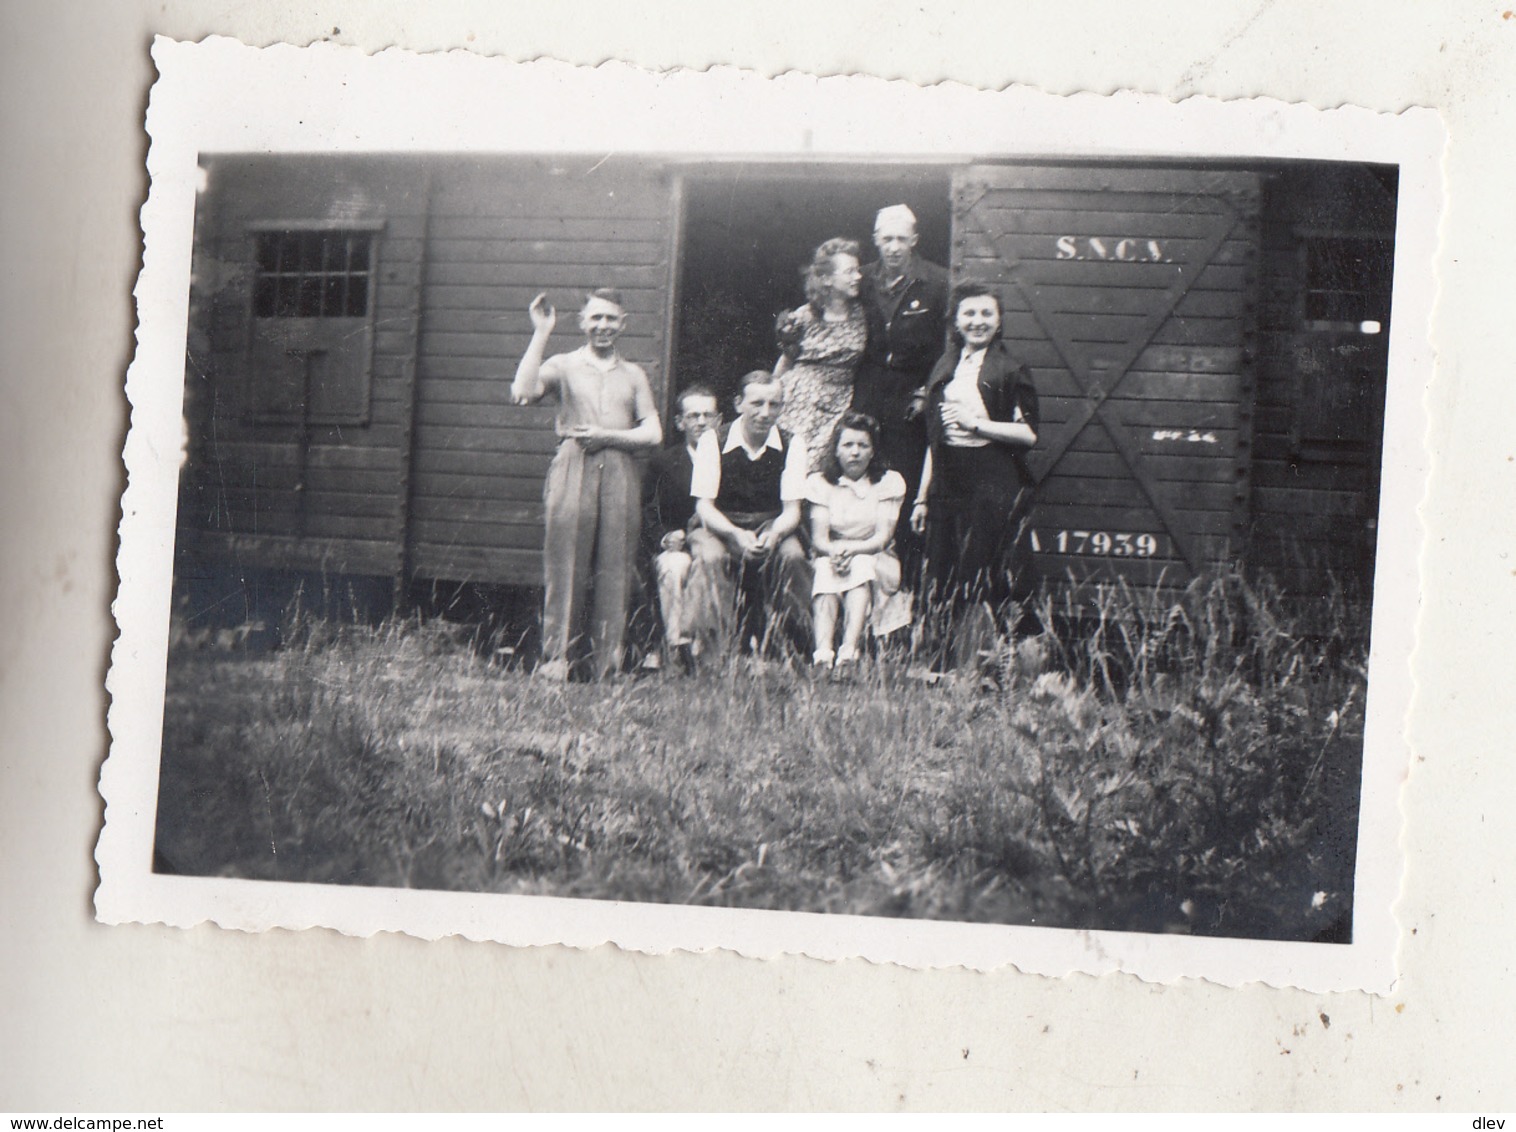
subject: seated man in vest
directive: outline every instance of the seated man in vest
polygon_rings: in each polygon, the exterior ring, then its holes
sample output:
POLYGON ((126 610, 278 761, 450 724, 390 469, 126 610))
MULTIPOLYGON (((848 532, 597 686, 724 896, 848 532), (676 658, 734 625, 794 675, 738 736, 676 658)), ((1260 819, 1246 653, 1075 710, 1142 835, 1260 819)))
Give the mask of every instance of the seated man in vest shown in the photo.
POLYGON ((700 526, 690 534, 688 544, 693 563, 689 597, 701 632, 729 642, 734 623, 744 652, 779 638, 772 630, 777 622, 787 622, 795 646, 806 652, 812 576, 798 533, 800 527, 808 463, 804 442, 776 427, 784 401, 783 382, 768 371, 756 370, 742 377, 736 404, 738 420, 701 436, 694 455, 690 489, 700 526))
MULTIPOLYGON (((692 667, 690 621, 686 612, 688 580, 692 564, 687 541, 690 529, 695 526, 694 501, 690 493, 694 454, 701 436, 722 423, 716 393, 701 384, 683 389, 675 399, 674 426, 683 439, 654 453, 644 478, 645 507, 642 527, 646 558, 654 584, 664 652, 686 672, 692 667)), ((662 659, 658 651, 649 651, 643 668, 661 668, 662 659)))

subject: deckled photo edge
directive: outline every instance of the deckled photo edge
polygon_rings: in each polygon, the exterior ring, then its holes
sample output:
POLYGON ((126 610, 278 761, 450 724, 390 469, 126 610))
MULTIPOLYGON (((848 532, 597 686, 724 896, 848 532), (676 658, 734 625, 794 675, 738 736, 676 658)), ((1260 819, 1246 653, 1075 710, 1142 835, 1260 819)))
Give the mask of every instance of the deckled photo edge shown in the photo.
MULTIPOLYGON (((582 947, 608 942, 652 953, 724 947, 758 957, 786 952, 922 966, 1015 967, 1048 975, 1123 970, 1164 981, 1193 975, 1232 984, 1254 980, 1321 990, 1357 987, 1387 994, 1394 978, 1395 901, 1402 869, 1398 800, 1391 831, 1361 822, 1355 925, 1381 920, 1376 946, 1285 944, 966 925, 777 913, 432 893, 161 876, 149 873, 156 792, 177 457, 181 441, 178 421, 194 191, 185 179, 203 146, 171 116, 205 73, 175 92, 175 68, 203 46, 158 42, 153 50, 162 67, 149 110, 151 187, 142 217, 147 246, 139 289, 139 340, 128 383, 134 414, 125 454, 130 477, 123 504, 117 639, 110 673, 112 752, 100 779, 108 814, 96 854, 103 875, 96 906, 106 921, 214 922, 242 928, 327 926, 364 935, 379 930, 582 947), (964 928, 977 940, 952 939, 965 960, 931 958, 888 936, 958 937, 964 928), (1393 861, 1363 864, 1363 851, 1393 843, 1393 861), (552 908, 545 925, 531 910, 552 908)), ((1412 490, 1419 502, 1425 479, 1424 429, 1414 427, 1422 404, 1396 376, 1408 358, 1429 362, 1430 296, 1402 284, 1407 259, 1424 269, 1435 248, 1436 225, 1406 213, 1439 206, 1441 130, 1430 110, 1400 115, 1417 130, 1372 132, 1373 161, 1394 153, 1403 175, 1395 251, 1397 270, 1384 470, 1386 495, 1412 490), (1407 194, 1404 175, 1414 169, 1431 184, 1426 192, 1407 194), (1389 448, 1411 458, 1407 466, 1390 466, 1389 448), (1417 319, 1398 317, 1403 303, 1417 319)), ((1371 713, 1365 740, 1364 806, 1402 780, 1410 757, 1403 735, 1380 711, 1371 713), (1374 758, 1368 733, 1380 733, 1401 759, 1374 758)), ((1415 627, 1389 609, 1377 585, 1373 616, 1374 654, 1387 653, 1404 672, 1398 682, 1378 660, 1370 699, 1410 688, 1409 655, 1415 627)), ((1380 530, 1379 569, 1396 568, 1415 589, 1419 524, 1408 530, 1380 530)), ((1133 113, 1205 117, 1216 109, 1189 99, 1155 108, 1139 95, 1133 113)), ((553 78, 567 85, 587 77, 590 86, 639 76, 564 72, 558 65, 553 78)), ((1334 113, 1276 104, 1268 114, 1320 122, 1334 113)), ((1060 101, 1098 108, 1106 97, 1081 93, 1060 101)), ((725 74, 719 80, 763 87, 765 79, 725 74)), ((1342 112, 1381 125, 1389 116, 1356 110, 1342 112)), ((656 75, 662 86, 675 77, 699 85, 702 75, 656 75)), ((930 101, 936 89, 893 94, 930 101)), ((466 67, 483 72, 496 62, 470 58, 466 67)), ((499 64, 518 77, 535 64, 499 64)), ((366 63, 346 56, 343 65, 356 75, 366 63)), ((488 150, 477 138, 459 151, 488 150)))

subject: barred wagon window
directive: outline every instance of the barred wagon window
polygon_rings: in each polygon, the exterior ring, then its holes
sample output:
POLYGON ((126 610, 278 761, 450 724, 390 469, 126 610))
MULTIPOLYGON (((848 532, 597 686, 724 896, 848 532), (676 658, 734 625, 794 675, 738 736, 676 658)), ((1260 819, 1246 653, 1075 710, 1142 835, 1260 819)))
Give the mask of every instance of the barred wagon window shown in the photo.
POLYGON ((257 317, 362 317, 367 313, 371 255, 370 251, 371 233, 346 231, 270 231, 255 234, 257 273, 253 311, 257 317))
POLYGON ((1296 386, 1292 436, 1294 453, 1304 459, 1371 458, 1375 438, 1381 428, 1393 265, 1393 240, 1387 236, 1300 232, 1299 321, 1291 345, 1296 386))
POLYGON ((256 422, 316 425, 354 425, 368 423, 370 404, 371 362, 380 224, 287 220, 255 222, 248 227, 251 263, 251 317, 245 403, 249 417, 256 422))
POLYGON ((1384 333, 1388 319, 1390 299, 1391 243, 1381 237, 1335 236, 1307 236, 1304 241, 1303 323, 1305 330, 1370 334, 1384 333))

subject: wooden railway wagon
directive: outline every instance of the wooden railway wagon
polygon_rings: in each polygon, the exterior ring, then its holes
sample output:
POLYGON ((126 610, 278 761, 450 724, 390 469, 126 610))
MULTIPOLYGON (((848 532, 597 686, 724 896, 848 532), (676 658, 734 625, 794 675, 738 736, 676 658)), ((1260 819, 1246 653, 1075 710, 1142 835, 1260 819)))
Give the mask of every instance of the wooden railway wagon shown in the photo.
MULTIPOLYGON (((543 476, 554 446, 551 408, 511 406, 508 381, 531 333, 525 306, 542 289, 566 312, 593 286, 619 286, 631 316, 621 349, 647 370, 667 415, 671 391, 698 380, 729 393, 739 372, 774 362, 773 316, 800 299, 798 268, 821 239, 844 233, 866 243, 877 208, 904 200, 920 217, 920 254, 949 265, 954 278, 993 281, 1005 299, 1005 339, 1033 369, 1045 417, 1033 463, 1040 481, 1034 538, 1044 577, 1181 585, 1208 569, 1239 564, 1274 575, 1291 593, 1320 594, 1331 579, 1366 595, 1372 576, 1396 201, 1394 168, 1330 163, 1214 164, 997 160, 872 163, 816 159, 776 162, 647 157, 207 155, 196 217, 186 404, 191 451, 182 479, 178 537, 180 575, 309 570, 403 587, 425 581, 540 586, 543 476)), ((573 317, 561 317, 553 348, 580 344, 573 317)))

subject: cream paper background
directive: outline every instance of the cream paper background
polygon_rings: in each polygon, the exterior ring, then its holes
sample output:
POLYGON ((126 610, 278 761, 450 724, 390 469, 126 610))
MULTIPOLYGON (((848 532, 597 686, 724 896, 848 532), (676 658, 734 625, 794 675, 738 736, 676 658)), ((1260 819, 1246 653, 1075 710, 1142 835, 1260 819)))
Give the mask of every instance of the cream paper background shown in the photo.
POLYGON ((728 1107, 1304 1108, 1497 1110, 1512 1103, 1511 866, 1516 855, 1505 808, 1513 791, 1506 635, 1516 591, 1512 509, 1510 250, 1515 239, 1516 18, 1493 6, 1245 4, 1180 5, 1031 5, 1009 17, 997 5, 773 4, 746 14, 699 5, 581 6, 570 20, 549 6, 334 4, 294 16, 279 5, 12 2, 0 16, 3 278, 0 310, 4 645, 0 653, 0 828, 5 839, 0 1109, 728 1107), (1051 980, 1014 973, 912 972, 865 963, 509 948, 451 940, 97 926, 91 916, 107 651, 125 403, 121 388, 131 337, 151 34, 190 39, 217 31, 254 42, 319 39, 425 50, 462 45, 484 53, 595 63, 613 55, 653 67, 735 65, 1000 85, 1019 80, 1053 92, 1130 88, 1173 96, 1272 97, 1394 110, 1413 103, 1439 108, 1453 135, 1428 443, 1438 455, 1425 508, 1429 538, 1406 832, 1409 863, 1400 982, 1390 998, 1184 983, 1164 988, 1121 976, 1051 980))

